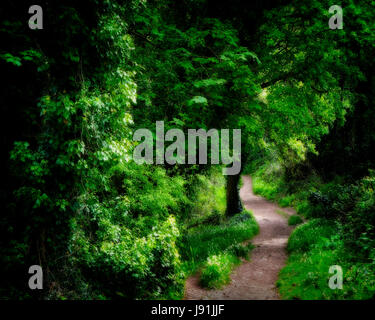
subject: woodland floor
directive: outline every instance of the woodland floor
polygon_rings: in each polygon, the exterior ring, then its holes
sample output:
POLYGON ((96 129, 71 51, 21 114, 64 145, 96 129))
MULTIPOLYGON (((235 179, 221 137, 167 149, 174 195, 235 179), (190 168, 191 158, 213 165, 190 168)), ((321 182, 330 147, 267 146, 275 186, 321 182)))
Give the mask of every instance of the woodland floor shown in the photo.
POLYGON ((290 208, 281 208, 277 205, 268 201, 261 197, 254 195, 252 188, 252 179, 248 176, 243 176, 243 185, 240 191, 240 195, 243 203, 246 208, 252 211, 259 225, 260 229, 259 234, 251 240, 255 247, 251 253, 251 257, 249 261, 244 260, 242 264, 235 269, 231 276, 231 283, 220 290, 207 290, 199 286, 199 279, 198 274, 189 278, 186 283, 185 299, 190 300, 198 300, 202 299, 217 300, 275 300, 279 299, 279 295, 277 291, 276 284, 279 272, 285 264, 287 258, 286 247, 288 239, 293 227, 289 226, 286 218, 279 214, 276 210, 281 210, 289 215, 294 214, 294 210, 290 208))

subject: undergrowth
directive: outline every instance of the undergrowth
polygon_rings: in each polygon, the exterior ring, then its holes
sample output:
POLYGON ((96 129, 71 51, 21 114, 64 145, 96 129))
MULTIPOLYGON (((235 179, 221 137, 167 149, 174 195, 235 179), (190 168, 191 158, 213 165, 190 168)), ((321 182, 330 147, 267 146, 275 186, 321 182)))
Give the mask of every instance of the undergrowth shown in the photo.
POLYGON ((301 224, 303 221, 301 217, 297 215, 291 215, 288 220, 288 225, 292 226, 295 225, 301 224))
POLYGON ((312 219, 312 220, 296 228, 289 239, 288 246, 288 252, 291 253, 286 266, 281 270, 277 284, 280 293, 283 299, 323 300, 350 299, 373 299, 375 292, 375 281, 374 264, 356 261, 345 248, 343 239, 339 236, 340 232, 340 225, 333 221, 322 219, 312 219), (343 273, 343 284, 342 289, 331 289, 329 286, 329 279, 334 275, 329 273, 330 267, 336 265, 341 266, 343 273))
POLYGON ((183 269, 187 275, 193 274, 199 270, 201 270, 200 276, 201 284, 206 287, 211 288, 217 288, 229 282, 231 270, 240 262, 239 257, 248 258, 248 254, 253 245, 241 243, 252 238, 259 230, 257 223, 250 212, 244 212, 225 220, 221 223, 217 225, 211 224, 205 224, 189 229, 183 238, 181 245, 181 253, 183 261, 183 269))
MULTIPOLYGON (((338 177, 327 183, 323 183, 319 177, 313 174, 307 175, 300 179, 286 181, 285 174, 278 163, 265 163, 252 172, 254 192, 271 200, 277 202, 283 207, 290 206, 296 208, 297 212, 310 220, 296 227, 289 239, 287 249, 290 255, 286 266, 281 270, 277 284, 282 299, 302 299, 306 300, 327 299, 373 299, 375 295, 375 282, 374 217, 374 191, 375 179, 372 174, 353 184, 343 183, 343 179, 338 177), (330 289, 329 280, 334 275, 329 272, 331 266, 341 266, 343 278, 343 289, 330 289)), ((299 215, 289 217, 288 223, 292 225, 303 222, 299 215)))

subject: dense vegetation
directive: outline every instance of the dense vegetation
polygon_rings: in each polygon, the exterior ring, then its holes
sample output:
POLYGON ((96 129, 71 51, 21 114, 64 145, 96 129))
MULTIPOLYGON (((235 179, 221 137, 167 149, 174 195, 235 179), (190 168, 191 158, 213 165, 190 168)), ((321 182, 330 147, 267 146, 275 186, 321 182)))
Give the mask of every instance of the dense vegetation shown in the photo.
MULTIPOLYGON (((155 140, 155 121, 164 121, 165 129, 241 129, 243 171, 254 175, 255 191, 283 206, 293 206, 309 221, 298 226, 289 241, 290 261, 280 274, 279 287, 283 298, 373 298, 375 293, 375 210, 374 183, 375 111, 374 102, 375 1, 344 0, 340 5, 344 8, 344 29, 328 29, 330 1, 303 1, 289 0, 247 1, 235 0, 221 4, 212 0, 94 0, 66 1, 40 1, 44 21, 42 30, 31 30, 27 25, 29 2, 2 2, 0 64, 7 81, 0 89, 3 110, 1 140, 3 176, 1 184, 0 261, 3 283, 0 289, 0 298, 81 299, 127 299, 182 298, 185 278, 200 269, 202 285, 211 288, 227 284, 232 268, 251 251, 251 244, 243 244, 257 233, 258 228, 250 212, 242 211, 237 192, 240 175, 222 177, 220 165, 136 164, 132 158, 134 148, 133 133, 141 127, 151 130, 155 140), (327 286, 329 265, 341 264, 347 282, 343 291, 330 290, 327 286), (44 272, 44 290, 26 290, 29 265, 42 265, 44 272)), ((297 215, 288 222, 294 226, 303 222, 297 215)))

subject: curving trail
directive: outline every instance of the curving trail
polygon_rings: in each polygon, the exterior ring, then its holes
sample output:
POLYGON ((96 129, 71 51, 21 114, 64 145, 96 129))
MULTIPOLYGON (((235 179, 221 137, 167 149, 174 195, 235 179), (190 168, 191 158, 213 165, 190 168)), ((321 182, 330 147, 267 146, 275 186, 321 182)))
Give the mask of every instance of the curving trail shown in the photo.
POLYGON ((287 257, 286 248, 287 241, 293 227, 288 226, 287 220, 275 210, 279 209, 289 214, 295 213, 293 209, 289 208, 281 208, 277 205, 268 201, 261 197, 254 195, 252 188, 252 179, 248 176, 243 176, 243 186, 240 191, 240 195, 245 208, 252 211, 260 227, 260 233, 251 241, 255 246, 251 253, 251 257, 250 261, 245 261, 235 269, 231 276, 232 282, 221 290, 207 290, 200 287, 197 276, 190 277, 186 283, 185 299, 192 300, 206 299, 213 300, 277 300, 279 297, 275 284, 277 280, 279 272, 284 265, 287 257))

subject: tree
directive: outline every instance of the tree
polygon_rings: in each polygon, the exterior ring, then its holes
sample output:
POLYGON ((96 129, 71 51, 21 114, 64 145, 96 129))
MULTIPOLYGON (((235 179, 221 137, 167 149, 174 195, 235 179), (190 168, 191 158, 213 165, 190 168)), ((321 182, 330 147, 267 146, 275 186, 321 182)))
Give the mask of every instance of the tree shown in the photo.
POLYGON ((260 44, 255 51, 262 62, 259 69, 259 82, 263 90, 262 95, 265 101, 262 118, 266 133, 265 139, 276 146, 283 159, 290 159, 283 164, 292 171, 295 164, 305 159, 307 153, 316 153, 315 145, 329 130, 335 122, 344 121, 345 115, 352 106, 354 101, 354 97, 350 89, 353 84, 350 80, 355 73, 360 78, 361 74, 356 65, 352 65, 348 68, 348 53, 343 45, 346 37, 345 26, 343 30, 332 30, 328 28, 329 10, 329 2, 316 1, 312 3, 292 1, 288 4, 270 10, 265 13, 266 22, 260 29, 258 37, 260 44))
MULTIPOLYGON (((197 19, 191 27, 185 30, 181 30, 163 19, 163 10, 153 8, 143 12, 137 19, 139 28, 133 32, 138 44, 135 54, 138 58, 137 62, 144 71, 140 72, 137 79, 139 93, 138 100, 135 110, 135 122, 141 127, 153 129, 155 121, 163 120, 167 130, 171 128, 179 128, 183 130, 201 128, 207 130, 211 128, 222 129, 222 128, 241 129, 244 138, 242 146, 244 156, 251 145, 255 145, 259 136, 257 111, 261 108, 255 98, 260 88, 254 82, 255 76, 251 69, 258 63, 257 57, 245 47, 241 47, 235 31, 228 24, 224 24, 216 19, 197 19), (153 24, 148 19, 152 16, 153 24)), ((239 175, 227 177, 227 213, 231 215, 241 210, 237 187, 239 179, 239 175)), ((186 168, 185 172, 202 169, 195 166, 186 168)))

